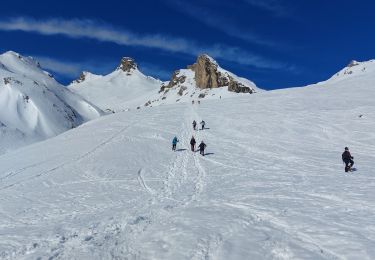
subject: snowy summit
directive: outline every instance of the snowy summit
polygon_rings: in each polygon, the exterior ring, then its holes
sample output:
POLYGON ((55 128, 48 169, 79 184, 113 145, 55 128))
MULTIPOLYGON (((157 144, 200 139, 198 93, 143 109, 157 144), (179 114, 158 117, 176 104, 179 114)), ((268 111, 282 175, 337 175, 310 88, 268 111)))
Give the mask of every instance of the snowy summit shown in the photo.
POLYGON ((87 121, 98 117, 102 114, 101 110, 85 100, 66 89, 52 78, 51 74, 41 69, 39 62, 30 57, 24 57, 17 53, 10 51, 0 55, 0 154, 10 149, 14 149, 24 145, 43 140, 47 138, 52 137, 77 126, 87 121))
POLYGON ((208 99, 217 99, 234 96, 240 93, 252 94, 258 91, 257 87, 252 81, 239 77, 232 73, 221 68, 215 60, 207 55, 200 55, 197 59, 196 63, 187 67, 187 69, 181 69, 174 72, 171 77, 170 81, 164 82, 145 75, 140 71, 134 59, 127 57, 122 58, 119 65, 115 71, 105 76, 94 75, 87 72, 83 72, 80 77, 69 85, 69 89, 93 103, 97 105, 102 109, 108 111, 121 111, 143 107, 149 107, 167 104, 173 104, 181 102, 189 102, 208 99))

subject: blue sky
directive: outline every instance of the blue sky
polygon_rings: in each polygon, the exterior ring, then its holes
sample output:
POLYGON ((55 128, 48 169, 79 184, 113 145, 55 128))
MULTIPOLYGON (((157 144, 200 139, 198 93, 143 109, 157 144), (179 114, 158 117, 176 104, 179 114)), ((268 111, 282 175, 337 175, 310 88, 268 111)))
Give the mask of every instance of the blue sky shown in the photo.
POLYGON ((65 84, 76 78, 82 70, 103 74, 111 72, 117 65, 122 56, 129 56, 135 58, 141 69, 147 74, 167 80, 174 70, 185 67, 194 62, 198 54, 207 53, 215 58, 221 66, 239 75, 253 80, 257 85, 266 89, 273 89, 306 85, 326 79, 353 60, 367 60, 375 58, 375 23, 373 18, 375 7, 375 1, 365 0, 352 1, 286 0, 235 0, 231 1, 207 0, 189 0, 85 1, 26 1, 15 0, 2 2, 2 14, 0 18, 0 51, 13 50, 22 54, 36 57, 45 69, 53 72, 58 80, 65 84))

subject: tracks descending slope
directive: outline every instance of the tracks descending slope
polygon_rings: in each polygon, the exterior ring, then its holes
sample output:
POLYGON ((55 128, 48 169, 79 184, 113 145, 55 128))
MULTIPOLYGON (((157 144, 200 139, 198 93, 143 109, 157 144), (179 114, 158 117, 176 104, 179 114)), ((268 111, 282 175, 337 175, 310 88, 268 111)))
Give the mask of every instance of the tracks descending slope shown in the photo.
MULTIPOLYGON (((122 238, 122 243, 126 245, 125 255, 136 259, 146 257, 144 253, 150 250, 143 249, 146 245, 151 247, 150 237, 156 237, 155 243, 161 243, 161 240, 167 240, 176 235, 170 230, 160 231, 160 226, 165 226, 176 225, 175 221, 180 218, 183 211, 193 204, 199 202, 199 197, 204 189, 206 172, 199 160, 198 155, 190 150, 190 138, 193 133, 191 125, 193 118, 198 118, 197 114, 191 106, 187 105, 183 115, 183 119, 178 136, 180 141, 177 151, 172 153, 173 159, 170 163, 164 179, 162 187, 158 189, 154 189, 147 185, 147 180, 142 177, 144 169, 140 169, 138 173, 138 177, 140 184, 150 195, 147 205, 137 212, 138 216, 134 216, 133 220, 127 223, 122 238)), ((154 254, 162 254, 162 252, 158 252, 154 254)), ((198 135, 202 137, 202 133, 198 135)))

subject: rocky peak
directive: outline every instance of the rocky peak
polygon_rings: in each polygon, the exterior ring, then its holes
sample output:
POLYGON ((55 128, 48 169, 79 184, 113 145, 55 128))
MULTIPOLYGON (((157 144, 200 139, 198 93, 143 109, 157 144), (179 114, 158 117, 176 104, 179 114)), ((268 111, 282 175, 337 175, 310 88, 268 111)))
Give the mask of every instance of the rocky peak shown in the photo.
POLYGON ((233 92, 242 93, 253 93, 255 90, 237 81, 227 72, 221 69, 218 64, 214 59, 204 53, 203 55, 198 56, 196 63, 188 67, 195 72, 195 80, 198 87, 203 89, 208 88, 214 88, 225 87, 227 86, 229 91, 233 92))
POLYGON ((178 70, 174 72, 168 85, 167 88, 170 88, 184 83, 186 79, 186 76, 184 75, 180 75, 180 70, 178 70))
POLYGON ((359 62, 354 60, 352 60, 348 65, 347 67, 350 67, 348 68, 353 67, 359 65, 359 62))
POLYGON ((120 62, 119 67, 118 65, 117 70, 121 70, 128 73, 134 70, 138 69, 138 66, 133 58, 127 57, 123 57, 120 62))
POLYGON ((194 64, 187 67, 195 72, 195 77, 196 83, 199 88, 214 88, 226 86, 228 85, 228 78, 223 75, 218 69, 218 65, 216 61, 207 55, 205 54, 199 56, 194 64))
POLYGON ((194 77, 194 79, 196 86, 201 89, 207 89, 224 87, 228 87, 228 90, 232 92, 243 93, 254 93, 255 91, 253 87, 238 81, 235 75, 221 68, 215 60, 206 54, 198 55, 196 62, 192 65, 187 66, 187 70, 193 72, 193 73, 180 72, 185 70, 181 70, 175 71, 170 80, 168 85, 163 85, 160 91, 164 91, 167 89, 180 86, 181 88, 189 79, 186 77, 194 77), (192 76, 188 75, 192 74, 192 76))
POLYGON ((80 75, 78 79, 75 80, 71 83, 75 83, 77 84, 82 82, 85 81, 87 76, 89 72, 83 71, 80 75))

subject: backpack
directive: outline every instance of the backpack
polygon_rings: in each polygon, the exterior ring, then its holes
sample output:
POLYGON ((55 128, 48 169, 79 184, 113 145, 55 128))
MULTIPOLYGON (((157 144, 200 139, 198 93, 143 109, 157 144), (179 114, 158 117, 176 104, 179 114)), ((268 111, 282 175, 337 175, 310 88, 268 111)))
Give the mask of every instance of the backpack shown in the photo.
POLYGON ((351 157, 351 156, 349 151, 345 151, 344 153, 343 151, 342 158, 343 162, 344 161, 352 158, 351 157))

